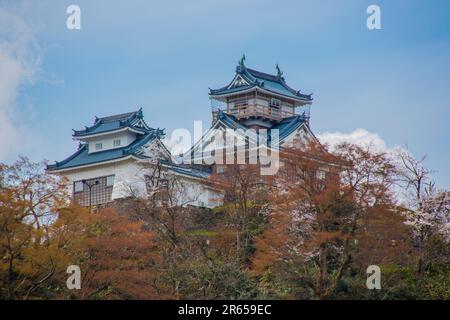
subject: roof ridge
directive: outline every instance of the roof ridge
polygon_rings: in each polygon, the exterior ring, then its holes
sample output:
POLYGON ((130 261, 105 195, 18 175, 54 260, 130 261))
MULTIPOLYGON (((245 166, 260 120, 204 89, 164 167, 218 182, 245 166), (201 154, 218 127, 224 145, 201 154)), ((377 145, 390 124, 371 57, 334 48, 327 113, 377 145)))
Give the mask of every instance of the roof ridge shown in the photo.
POLYGON ((85 126, 85 128, 81 130, 73 130, 74 132, 73 136, 84 136, 88 135, 97 134, 93 132, 99 128, 103 128, 102 130, 96 133, 103 133, 111 131, 115 131, 127 127, 139 131, 143 133, 152 130, 145 122, 143 119, 142 107, 136 111, 118 114, 99 118, 100 117, 95 117, 95 121, 93 125, 89 126, 85 126), (144 122, 144 126, 141 128, 134 125, 141 120, 144 122))
POLYGON ((248 90, 259 89, 263 90, 291 99, 295 99, 296 101, 311 102, 313 101, 312 94, 305 94, 301 93, 301 90, 297 90, 291 87, 287 83, 282 73, 277 64, 277 74, 271 74, 246 67, 243 63, 242 59, 240 63, 236 69, 234 78, 228 85, 218 89, 213 89, 209 88, 209 93, 210 97, 218 97, 235 94, 248 90), (232 86, 237 76, 241 76, 249 85, 242 85, 232 86))
POLYGON ((299 96, 307 97, 310 95, 301 94, 300 90, 296 90, 289 86, 284 79, 284 77, 263 72, 249 68, 246 69, 251 73, 255 73, 257 75, 251 75, 258 77, 267 78, 266 80, 274 81, 281 84, 284 87, 293 94, 299 96))
POLYGON ((140 110, 135 111, 118 114, 102 117, 96 117, 96 120, 103 122, 103 123, 108 122, 116 121, 121 120, 126 120, 136 115, 140 112, 142 112, 142 108, 138 109, 140 110))
POLYGON ((272 81, 282 82, 280 78, 276 75, 271 74, 264 72, 259 71, 254 69, 248 68, 246 68, 247 72, 248 70, 250 74, 257 77, 263 77, 270 78, 267 80, 274 80, 272 81), (256 74, 253 74, 254 73, 256 74))

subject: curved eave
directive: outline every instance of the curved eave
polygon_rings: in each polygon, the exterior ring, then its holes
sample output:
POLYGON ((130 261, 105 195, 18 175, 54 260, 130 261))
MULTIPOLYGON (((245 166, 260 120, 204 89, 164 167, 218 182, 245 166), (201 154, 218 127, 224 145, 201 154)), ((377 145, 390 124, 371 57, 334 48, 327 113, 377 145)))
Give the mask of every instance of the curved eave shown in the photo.
POLYGON ((134 155, 123 155, 125 156, 118 157, 114 159, 110 159, 89 164, 74 166, 63 168, 58 169, 58 168, 54 169, 50 166, 47 167, 47 171, 50 173, 58 173, 77 170, 79 169, 83 169, 107 164, 119 162, 131 159, 138 160, 140 160, 140 158, 134 155))
POLYGON ((201 174, 196 174, 195 172, 191 172, 181 169, 180 169, 175 166, 169 165, 163 165, 165 164, 161 165, 167 169, 167 170, 172 172, 176 174, 176 175, 183 176, 183 177, 199 181, 204 181, 208 180, 209 176, 211 175, 211 173, 201 172, 201 174))
POLYGON ((56 164, 47 165, 46 171, 56 171, 58 170, 58 166, 62 166, 74 159, 75 157, 79 156, 80 153, 84 152, 84 149, 87 148, 87 145, 85 144, 74 153, 70 156, 62 161, 58 162, 54 163, 56 164))
POLYGON ((312 103, 313 99, 311 97, 310 99, 301 97, 296 97, 282 94, 278 92, 255 86, 242 90, 238 90, 230 93, 214 93, 212 92, 209 94, 210 98, 221 98, 229 96, 234 94, 238 94, 247 93, 256 90, 269 94, 277 96, 282 98, 294 100, 299 102, 303 102, 312 103))
POLYGON ((95 137, 103 136, 117 133, 121 132, 128 131, 138 134, 146 134, 147 132, 143 130, 139 130, 131 127, 123 127, 125 128, 121 128, 113 129, 96 133, 92 133, 78 134, 76 133, 72 135, 73 138, 80 139, 87 139, 95 137))
MULTIPOLYGON (((121 161, 121 159, 127 159, 130 157, 137 159, 142 159, 146 157, 140 154, 141 147, 148 143, 150 141, 156 137, 152 134, 150 132, 147 136, 134 142, 128 146, 117 149, 122 151, 118 154, 113 157, 108 157, 107 159, 99 160, 94 161, 90 163, 80 164, 76 164, 68 165, 74 158, 79 157, 81 153, 86 151, 87 144, 84 145, 78 150, 73 154, 64 160, 55 164, 46 166, 49 172, 61 172, 71 170, 75 170, 80 168, 84 168, 109 163, 117 161, 121 161)), ((99 153, 110 152, 115 150, 114 148, 109 150, 102 151, 99 153)))

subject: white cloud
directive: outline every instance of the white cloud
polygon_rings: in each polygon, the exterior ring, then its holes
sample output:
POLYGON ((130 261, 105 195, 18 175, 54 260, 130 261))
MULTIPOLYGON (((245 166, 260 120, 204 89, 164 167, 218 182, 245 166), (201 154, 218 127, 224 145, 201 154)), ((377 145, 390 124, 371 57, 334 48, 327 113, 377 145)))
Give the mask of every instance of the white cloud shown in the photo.
POLYGON ((23 151, 23 147, 29 132, 20 122, 17 115, 18 106, 17 101, 20 89, 27 84, 33 83, 36 73, 40 65, 40 57, 38 48, 34 40, 33 32, 26 22, 12 11, 8 10, 4 8, 0 8, 0 147, 0 161, 15 156, 17 152, 23 151))
MULTIPOLYGON (((332 152, 335 147, 341 143, 351 143, 363 147, 370 147, 370 149, 376 152, 385 152, 395 166, 401 167, 401 164, 398 156, 400 152, 410 153, 407 149, 397 145, 392 147, 388 147, 385 141, 381 138, 379 134, 370 132, 365 129, 359 128, 350 133, 334 132, 333 133, 327 132, 317 135, 321 143, 327 144, 332 152)), ((391 190, 396 194, 395 199, 397 199, 399 204, 406 202, 405 190, 399 185, 394 185, 391 190)))
POLYGON ((370 132, 365 129, 359 128, 350 133, 334 132, 326 132, 318 135, 319 140, 323 143, 328 145, 332 149, 339 144, 345 142, 355 144, 364 147, 370 146, 375 151, 385 151, 393 150, 388 148, 384 140, 380 136, 379 134, 370 132))

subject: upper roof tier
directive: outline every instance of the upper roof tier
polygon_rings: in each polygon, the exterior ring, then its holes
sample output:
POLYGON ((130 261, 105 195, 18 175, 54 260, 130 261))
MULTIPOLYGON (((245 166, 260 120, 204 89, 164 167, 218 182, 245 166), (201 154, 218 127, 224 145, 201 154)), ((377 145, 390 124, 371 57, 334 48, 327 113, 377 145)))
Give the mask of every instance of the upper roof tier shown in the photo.
POLYGON ((147 126, 147 125, 143 119, 143 113, 141 108, 139 110, 132 112, 110 116, 101 118, 95 117, 95 121, 93 125, 82 130, 73 130, 73 137, 80 139, 87 138, 93 136, 106 134, 124 130, 130 130, 138 134, 146 134, 151 128, 147 126))
POLYGON ((311 94, 302 94, 300 90, 296 90, 287 85, 280 69, 277 64, 277 75, 272 75, 248 68, 244 65, 245 59, 244 55, 236 68, 236 73, 234 78, 227 86, 217 89, 210 89, 210 97, 214 98, 218 98, 244 92, 252 91, 256 89, 266 93, 278 95, 290 99, 303 102, 312 102, 311 94))
POLYGON ((156 139, 161 140, 164 136, 164 130, 151 128, 144 122, 142 108, 137 111, 100 118, 96 117, 94 125, 83 130, 79 131, 74 131, 74 135, 77 139, 82 140, 87 137, 103 134, 107 134, 115 132, 118 130, 128 129, 141 132, 143 134, 138 134, 130 144, 121 147, 90 153, 89 150, 89 143, 80 143, 78 150, 73 154, 64 160, 48 166, 47 169, 51 171, 70 170, 81 167, 102 164, 107 162, 120 160, 131 157, 139 159, 147 158, 142 148, 156 139))

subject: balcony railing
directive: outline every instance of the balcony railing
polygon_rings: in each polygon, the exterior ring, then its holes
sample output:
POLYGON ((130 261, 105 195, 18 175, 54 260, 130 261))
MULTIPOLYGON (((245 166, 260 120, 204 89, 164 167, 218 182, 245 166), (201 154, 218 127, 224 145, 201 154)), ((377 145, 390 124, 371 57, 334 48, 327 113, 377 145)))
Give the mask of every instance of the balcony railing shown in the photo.
POLYGON ((276 121, 280 121, 284 118, 289 117, 295 115, 294 113, 283 111, 280 109, 272 107, 257 105, 239 105, 241 106, 236 106, 229 109, 229 113, 234 116, 238 119, 253 117, 260 117, 276 121))

